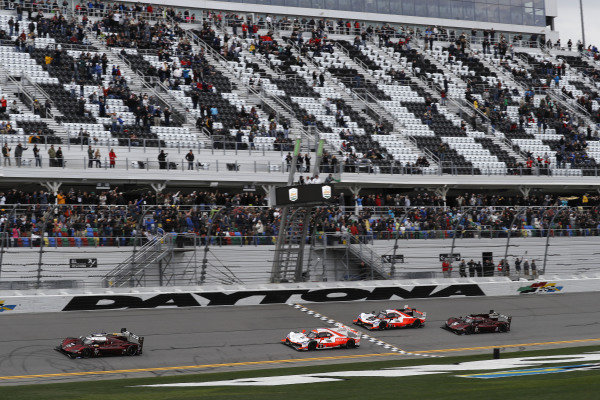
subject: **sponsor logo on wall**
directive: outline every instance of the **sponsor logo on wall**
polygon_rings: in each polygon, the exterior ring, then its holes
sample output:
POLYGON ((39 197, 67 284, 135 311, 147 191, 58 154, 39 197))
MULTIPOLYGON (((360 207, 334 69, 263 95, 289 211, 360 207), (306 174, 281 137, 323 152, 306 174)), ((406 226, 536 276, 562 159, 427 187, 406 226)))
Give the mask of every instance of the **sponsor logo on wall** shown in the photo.
POLYGON ((331 186, 325 185, 326 186, 322 186, 322 197, 325 199, 330 199, 332 194, 332 191, 331 186))
POLYGON ((296 188, 293 188, 289 189, 289 200, 292 201, 297 201, 298 199, 298 189, 296 188))
POLYGON ((16 307, 16 305, 5 305, 5 301, 4 300, 0 300, 0 312, 9 311, 14 310, 16 307))
POLYGON ((528 286, 519 287, 518 292, 521 294, 531 294, 535 293, 539 294, 544 293, 554 293, 562 291, 563 286, 559 286, 554 282, 538 282, 532 284, 528 286))
POLYGON ((443 298, 459 296, 485 296, 483 290, 476 284, 458 284, 456 285, 428 285, 409 287, 402 287, 394 286, 363 289, 353 288, 303 289, 269 290, 226 292, 176 293, 163 293, 147 298, 130 295, 108 295, 74 296, 61 311, 101 310, 114 309, 172 307, 190 307, 213 306, 275 304, 284 304, 290 302, 347 302, 356 301, 431 298, 443 298))

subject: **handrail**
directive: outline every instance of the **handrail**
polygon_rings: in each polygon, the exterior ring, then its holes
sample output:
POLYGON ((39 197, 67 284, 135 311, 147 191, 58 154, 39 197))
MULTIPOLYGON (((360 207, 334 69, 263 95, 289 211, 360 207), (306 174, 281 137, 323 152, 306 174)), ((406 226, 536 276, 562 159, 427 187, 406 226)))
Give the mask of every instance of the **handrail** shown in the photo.
MULTIPOLYGON (((54 107, 54 103, 51 98, 49 94, 43 89, 34 81, 26 74, 22 75, 22 79, 23 78, 41 94, 44 98, 44 100, 49 102, 52 107, 54 107)), ((53 118, 53 113, 49 109, 50 118, 53 118)), ((45 105, 41 105, 42 107, 45 105)))
POLYGON ((8 81, 13 84, 19 89, 19 93, 24 95, 29 101, 29 104, 25 104, 31 109, 32 113, 34 109, 33 103, 34 105, 34 98, 30 96, 30 95, 21 84, 21 82, 17 81, 13 76, 7 75, 7 81, 8 81))
POLYGON ((365 75, 365 79, 370 78, 370 77, 369 73, 370 69, 364 62, 357 57, 351 57, 349 51, 337 41, 335 41, 335 44, 336 48, 341 49, 346 55, 350 60, 354 62, 368 74, 365 75))

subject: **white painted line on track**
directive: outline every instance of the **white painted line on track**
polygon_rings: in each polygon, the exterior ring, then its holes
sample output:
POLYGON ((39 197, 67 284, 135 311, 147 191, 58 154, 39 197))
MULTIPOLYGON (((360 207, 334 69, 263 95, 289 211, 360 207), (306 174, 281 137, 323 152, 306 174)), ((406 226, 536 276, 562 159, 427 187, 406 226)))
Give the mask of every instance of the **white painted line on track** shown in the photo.
MULTIPOLYGON (((398 348, 395 346, 378 339, 366 334, 361 333, 361 337, 368 340, 370 342, 389 350, 389 351, 394 352, 405 355, 428 357, 440 357, 440 356, 425 354, 408 352, 398 348)), ((355 329, 351 328, 344 324, 303 306, 298 304, 288 304, 288 305, 305 313, 333 325, 337 327, 341 327, 354 330, 355 329)))

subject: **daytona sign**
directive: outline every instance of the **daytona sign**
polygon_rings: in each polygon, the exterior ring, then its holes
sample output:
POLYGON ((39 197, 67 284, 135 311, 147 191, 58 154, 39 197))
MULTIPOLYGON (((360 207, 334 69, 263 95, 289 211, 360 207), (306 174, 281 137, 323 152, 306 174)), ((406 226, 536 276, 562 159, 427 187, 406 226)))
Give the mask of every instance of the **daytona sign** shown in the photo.
POLYGON ((484 291, 476 284, 458 284, 454 285, 431 285, 404 287, 393 286, 362 289, 354 288, 304 289, 243 291, 223 292, 169 293, 164 293, 152 296, 114 295, 97 295, 73 296, 61 311, 155 308, 160 307, 187 307, 280 304, 291 302, 326 302, 406 299, 429 298, 438 298, 458 296, 485 296, 484 291))

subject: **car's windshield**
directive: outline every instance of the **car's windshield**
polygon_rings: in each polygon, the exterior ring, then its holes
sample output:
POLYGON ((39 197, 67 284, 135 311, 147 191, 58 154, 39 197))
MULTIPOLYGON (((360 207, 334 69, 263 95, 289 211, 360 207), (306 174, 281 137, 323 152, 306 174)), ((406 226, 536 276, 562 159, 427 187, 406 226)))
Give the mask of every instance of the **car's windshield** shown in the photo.
POLYGON ((463 320, 467 323, 472 323, 474 321, 473 318, 468 317, 463 320))
POLYGON ((84 345, 90 345, 94 343, 93 339, 87 337, 82 340, 84 345))
POLYGON ((382 313, 379 313, 377 317, 380 318, 384 318, 386 317, 386 313, 384 312, 380 312, 382 313))
POLYGON ((311 332, 307 334, 307 337, 313 339, 311 338, 316 338, 316 333, 311 331, 311 332))

